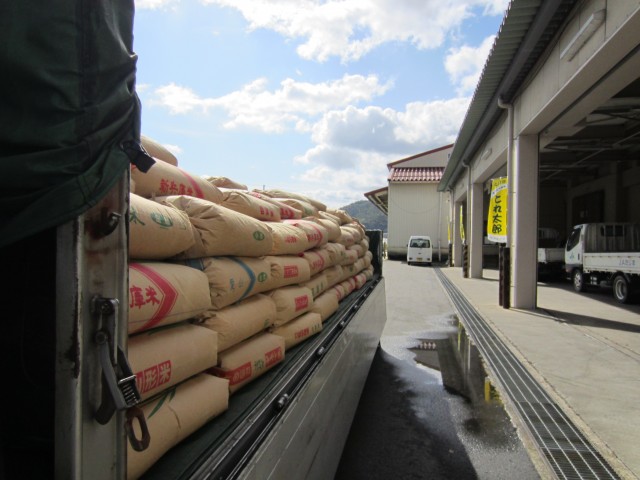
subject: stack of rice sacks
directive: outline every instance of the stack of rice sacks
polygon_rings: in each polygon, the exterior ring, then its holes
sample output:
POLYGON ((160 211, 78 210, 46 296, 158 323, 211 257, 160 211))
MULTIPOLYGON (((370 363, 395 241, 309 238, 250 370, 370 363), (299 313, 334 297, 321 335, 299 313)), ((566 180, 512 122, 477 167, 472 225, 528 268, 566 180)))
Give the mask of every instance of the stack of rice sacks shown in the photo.
POLYGON ((128 451, 128 478, 138 478, 169 449, 228 408, 233 393, 282 361, 287 350, 322 330, 322 325, 338 308, 339 302, 373 276, 372 258, 364 228, 344 211, 327 209, 322 203, 301 195, 279 190, 248 190, 246 186, 224 177, 194 176, 179 168, 176 157, 152 139, 142 136, 143 145, 156 162, 146 173, 131 169, 129 272, 129 358, 144 402, 143 410, 151 435, 151 446, 143 452, 128 451))

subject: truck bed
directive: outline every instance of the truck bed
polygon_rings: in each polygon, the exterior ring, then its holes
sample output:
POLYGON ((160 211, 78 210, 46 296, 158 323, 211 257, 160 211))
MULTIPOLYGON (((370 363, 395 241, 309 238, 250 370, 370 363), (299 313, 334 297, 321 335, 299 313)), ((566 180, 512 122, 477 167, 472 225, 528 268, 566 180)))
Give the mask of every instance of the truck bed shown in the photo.
POLYGON ((148 479, 227 478, 328 478, 333 478, 350 425, 386 320, 386 305, 384 280, 379 273, 361 289, 354 292, 340 304, 339 310, 325 322, 321 333, 287 351, 283 362, 231 396, 228 410, 171 450, 141 478, 148 479))
POLYGON ((558 247, 556 248, 538 248, 537 254, 538 256, 538 263, 564 263, 564 255, 565 251, 563 247, 558 247))
POLYGON ((640 274, 640 252, 618 252, 596 253, 586 253, 585 251, 583 261, 583 269, 586 274, 593 271, 608 272, 612 273, 620 271, 631 274, 640 274))

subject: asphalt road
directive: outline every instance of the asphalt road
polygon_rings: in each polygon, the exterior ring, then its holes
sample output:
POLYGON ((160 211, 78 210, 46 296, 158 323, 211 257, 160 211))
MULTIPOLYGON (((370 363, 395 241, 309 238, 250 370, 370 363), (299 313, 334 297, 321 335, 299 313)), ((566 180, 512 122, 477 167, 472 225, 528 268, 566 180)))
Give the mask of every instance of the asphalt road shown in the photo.
POLYGON ((440 341, 458 332, 454 311, 431 267, 407 266, 405 262, 386 260, 383 267, 387 296, 387 323, 369 374, 336 475, 334 480, 383 479, 538 479, 538 475, 506 414, 499 403, 472 402, 469 398, 449 392, 444 388, 440 371, 416 363, 416 348, 425 340, 440 341))

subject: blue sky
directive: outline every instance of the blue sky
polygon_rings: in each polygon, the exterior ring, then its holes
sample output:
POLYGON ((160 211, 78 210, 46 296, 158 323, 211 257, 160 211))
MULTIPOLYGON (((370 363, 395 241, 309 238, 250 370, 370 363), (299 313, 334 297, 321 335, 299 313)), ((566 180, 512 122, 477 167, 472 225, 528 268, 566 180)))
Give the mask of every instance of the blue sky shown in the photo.
POLYGON ((508 5, 508 0, 135 0, 134 49, 138 55, 137 88, 142 104, 142 133, 166 146, 177 156, 181 168, 194 175, 225 176, 254 189, 275 188, 306 194, 336 208, 364 198, 364 192, 385 186, 389 162, 454 142, 483 66, 508 5))

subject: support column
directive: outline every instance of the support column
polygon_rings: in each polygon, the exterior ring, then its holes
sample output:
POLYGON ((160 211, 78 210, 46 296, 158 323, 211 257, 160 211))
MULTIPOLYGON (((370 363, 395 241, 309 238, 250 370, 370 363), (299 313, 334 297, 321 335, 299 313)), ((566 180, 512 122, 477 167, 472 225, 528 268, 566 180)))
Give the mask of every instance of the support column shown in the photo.
POLYGON ((472 183, 470 191, 470 199, 469 218, 470 230, 469 234, 470 256, 469 260, 470 262, 469 274, 470 278, 482 278, 483 260, 483 225, 484 221, 483 208, 483 185, 480 183, 472 183))
POLYGON ((453 213, 453 228, 452 232, 453 244, 453 263, 455 267, 462 267, 462 243, 460 235, 460 208, 463 202, 454 202, 453 213))
POLYGON ((514 152, 514 158, 513 179, 508 180, 513 182, 513 202, 510 211, 513 221, 511 222, 513 233, 511 237, 512 303, 512 308, 532 309, 536 307, 537 295, 537 236, 538 202, 538 135, 524 135, 517 137, 514 152))

